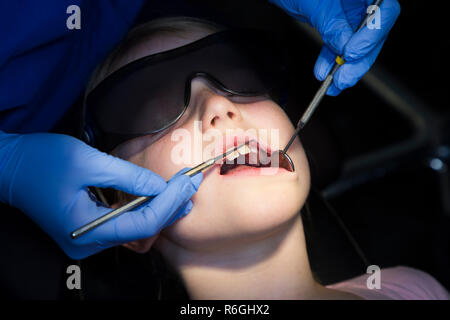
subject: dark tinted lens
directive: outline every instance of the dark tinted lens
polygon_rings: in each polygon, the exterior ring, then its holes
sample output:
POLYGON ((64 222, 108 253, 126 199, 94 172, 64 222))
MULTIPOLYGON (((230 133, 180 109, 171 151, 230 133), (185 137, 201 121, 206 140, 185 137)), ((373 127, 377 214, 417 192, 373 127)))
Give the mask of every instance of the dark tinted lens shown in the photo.
POLYGON ((218 43, 204 49, 204 53, 214 58, 214 63, 207 62, 202 66, 204 71, 212 75, 216 78, 228 89, 239 94, 246 95, 259 95, 268 93, 281 83, 282 71, 281 57, 275 49, 274 51, 273 42, 267 38, 262 38, 260 34, 255 34, 251 37, 238 37, 233 39, 228 42, 218 43))
POLYGON ((171 72, 163 65, 140 68, 120 78, 109 85, 104 86, 89 96, 87 102, 95 122, 99 125, 100 129, 110 133, 133 134, 152 133, 159 130, 178 117, 184 108, 184 79, 182 74, 171 72), (170 76, 161 77, 168 72, 170 76))

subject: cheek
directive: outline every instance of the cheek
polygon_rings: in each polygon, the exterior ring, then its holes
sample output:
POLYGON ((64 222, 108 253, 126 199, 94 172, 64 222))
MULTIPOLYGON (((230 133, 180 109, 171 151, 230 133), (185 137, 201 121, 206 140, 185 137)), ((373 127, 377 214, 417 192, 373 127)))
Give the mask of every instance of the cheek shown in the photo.
POLYGON ((149 169, 158 174, 166 180, 168 180, 178 171, 184 167, 182 166, 175 166, 171 160, 171 151, 174 143, 170 139, 170 134, 169 134, 154 142, 151 146, 145 150, 144 158, 144 162, 143 166, 149 169))
POLYGON ((249 122, 253 122, 264 123, 266 126, 259 126, 255 128, 269 127, 278 128, 285 128, 287 124, 290 124, 290 121, 285 113, 282 108, 272 101, 269 100, 247 105, 243 108, 241 110, 244 116, 249 122))
POLYGON ((244 117, 248 118, 249 127, 253 128, 257 128, 258 136, 264 140, 269 141, 272 151, 276 150, 283 149, 293 133, 295 129, 285 112, 277 105, 271 101, 267 101, 259 104, 247 106, 243 111, 244 117))

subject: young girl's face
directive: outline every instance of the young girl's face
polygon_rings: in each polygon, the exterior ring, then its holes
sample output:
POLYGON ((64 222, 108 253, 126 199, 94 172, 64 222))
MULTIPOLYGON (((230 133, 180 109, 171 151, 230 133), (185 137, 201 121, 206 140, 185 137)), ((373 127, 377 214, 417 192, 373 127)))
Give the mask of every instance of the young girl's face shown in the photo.
MULTIPOLYGON (((243 165, 222 175, 219 164, 204 173, 204 179, 198 191, 192 198, 193 208, 189 214, 166 229, 160 234, 178 246, 194 250, 209 250, 223 246, 268 236, 277 228, 294 220, 305 201, 310 187, 309 167, 303 147, 297 137, 288 152, 295 165, 295 173, 281 168, 255 169, 243 165)), ((234 142, 235 138, 241 142, 246 138, 253 138, 260 143, 260 148, 273 151, 283 149, 295 129, 282 109, 273 101, 269 99, 243 103, 224 97, 202 79, 194 79, 191 86, 191 96, 188 108, 178 122, 164 131, 153 136, 143 136, 127 142, 117 148, 115 154, 136 164, 154 171, 167 180, 184 167, 192 167, 212 156, 222 153, 228 146, 222 141, 234 142)), ((132 60, 158 51, 162 51, 191 42, 196 39, 181 39, 171 35, 158 38, 153 47, 151 42, 135 48, 132 60)))

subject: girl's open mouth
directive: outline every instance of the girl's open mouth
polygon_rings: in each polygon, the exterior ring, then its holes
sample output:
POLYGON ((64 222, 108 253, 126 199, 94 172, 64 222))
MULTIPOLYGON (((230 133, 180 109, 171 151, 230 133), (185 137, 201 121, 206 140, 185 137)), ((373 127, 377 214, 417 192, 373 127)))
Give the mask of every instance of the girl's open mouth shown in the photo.
POLYGON ((283 169, 292 172, 292 168, 288 161, 281 152, 272 152, 264 150, 257 141, 253 141, 249 145, 229 155, 220 167, 220 175, 226 175, 235 172, 248 171, 248 173, 252 172, 257 174, 262 170, 257 170, 264 168, 283 169))

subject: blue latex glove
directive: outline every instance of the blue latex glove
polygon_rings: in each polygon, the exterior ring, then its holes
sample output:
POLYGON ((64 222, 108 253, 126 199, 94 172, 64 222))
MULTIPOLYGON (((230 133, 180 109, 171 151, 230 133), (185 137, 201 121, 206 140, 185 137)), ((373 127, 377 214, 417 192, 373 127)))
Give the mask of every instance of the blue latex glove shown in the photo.
POLYGON ((0 132, 0 200, 20 209, 39 225, 43 230, 53 238, 70 258, 79 259, 89 256, 106 248, 134 240, 151 237, 190 211, 192 207, 191 197, 197 190, 203 178, 202 173, 190 178, 181 174, 185 168, 168 182, 153 172, 99 151, 72 137, 64 135, 44 133, 19 135, 0 132), (158 195, 153 200, 129 213, 125 213, 74 240, 70 238, 70 233, 81 226, 112 210, 99 202, 87 188, 89 186, 110 187, 140 196, 158 195))
POLYGON ((353 34, 366 15, 367 7, 372 4, 374 0, 269 0, 299 20, 307 23, 316 29, 322 37, 324 44, 314 69, 315 77, 323 82, 333 66, 337 55, 343 55, 346 62, 335 74, 333 83, 327 92, 328 95, 336 96, 343 90, 356 84, 359 80, 370 68, 376 59, 391 29, 400 13, 400 6, 397 0, 384 0, 380 8, 380 29, 364 27, 360 32, 353 34))

